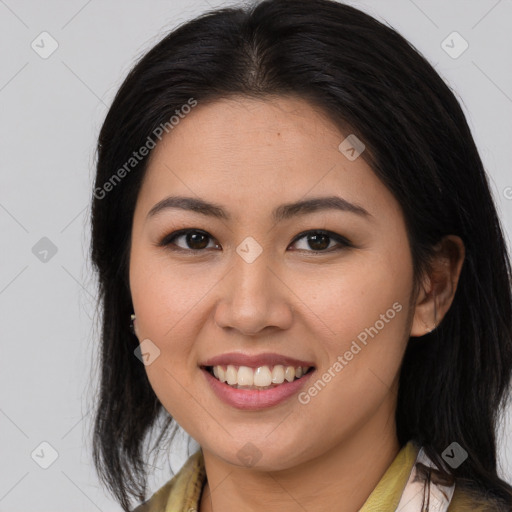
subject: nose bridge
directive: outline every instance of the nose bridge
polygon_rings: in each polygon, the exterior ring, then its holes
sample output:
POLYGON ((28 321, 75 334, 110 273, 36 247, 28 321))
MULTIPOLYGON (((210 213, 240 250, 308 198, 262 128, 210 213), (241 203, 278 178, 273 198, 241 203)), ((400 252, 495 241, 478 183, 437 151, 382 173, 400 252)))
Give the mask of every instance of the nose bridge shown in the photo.
POLYGON ((240 255, 241 247, 237 248, 237 254, 233 259, 234 268, 232 273, 234 298, 243 301, 247 300, 256 306, 258 298, 262 303, 267 301, 272 298, 274 285, 271 272, 269 266, 271 264, 268 251, 263 251, 255 258, 251 248, 247 255, 249 258, 240 255))
POLYGON ((257 247, 252 240, 246 240, 237 247, 237 251, 233 255, 233 266, 225 281, 221 298, 216 310, 216 323, 221 327, 229 327, 234 328, 245 334, 255 334, 269 326, 284 328, 291 322, 291 309, 285 287, 276 275, 276 271, 273 267, 270 252, 257 247))

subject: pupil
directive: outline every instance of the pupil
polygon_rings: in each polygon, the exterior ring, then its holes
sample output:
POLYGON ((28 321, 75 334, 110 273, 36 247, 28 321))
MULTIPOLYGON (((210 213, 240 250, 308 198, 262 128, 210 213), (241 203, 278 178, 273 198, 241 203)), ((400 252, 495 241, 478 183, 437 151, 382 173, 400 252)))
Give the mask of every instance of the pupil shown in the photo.
POLYGON ((311 235, 308 235, 308 242, 311 248, 314 249, 324 249, 328 247, 329 245, 329 236, 324 234, 315 234, 311 235))

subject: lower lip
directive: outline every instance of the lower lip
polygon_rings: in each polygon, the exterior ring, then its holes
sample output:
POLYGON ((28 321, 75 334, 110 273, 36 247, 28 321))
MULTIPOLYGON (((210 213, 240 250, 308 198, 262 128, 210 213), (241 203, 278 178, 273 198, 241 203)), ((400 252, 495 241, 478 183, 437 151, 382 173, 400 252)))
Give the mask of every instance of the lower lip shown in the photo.
POLYGON ((245 410, 254 410, 268 408, 283 402, 297 393, 307 382, 315 370, 291 382, 286 382, 270 389, 262 390, 247 390, 234 388, 220 381, 212 375, 205 369, 201 369, 207 381, 219 399, 231 406, 245 410))

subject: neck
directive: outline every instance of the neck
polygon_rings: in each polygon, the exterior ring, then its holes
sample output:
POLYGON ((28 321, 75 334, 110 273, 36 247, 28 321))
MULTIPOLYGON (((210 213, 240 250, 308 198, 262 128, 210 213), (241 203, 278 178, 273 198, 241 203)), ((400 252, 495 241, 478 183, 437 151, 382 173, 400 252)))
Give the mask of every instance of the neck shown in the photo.
POLYGON ((334 510, 341 512, 356 512, 361 508, 400 450, 394 421, 384 423, 367 424, 350 438, 314 458, 288 469, 272 472, 243 468, 227 463, 203 448, 207 481, 201 497, 199 512, 211 512, 221 510, 225 512, 251 511, 280 512, 294 508, 315 512, 334 510))

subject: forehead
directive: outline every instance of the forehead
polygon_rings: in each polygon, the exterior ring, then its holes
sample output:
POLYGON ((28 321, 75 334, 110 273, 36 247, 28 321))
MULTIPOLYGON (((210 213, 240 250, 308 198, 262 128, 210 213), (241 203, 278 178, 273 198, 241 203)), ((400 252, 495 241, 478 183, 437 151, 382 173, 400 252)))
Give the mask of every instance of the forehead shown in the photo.
POLYGON ((260 213, 269 211, 269 203, 278 204, 307 197, 338 194, 348 201, 369 204, 367 209, 395 201, 390 193, 378 179, 363 158, 348 159, 339 147, 349 134, 343 134, 321 110, 301 99, 280 97, 257 99, 238 97, 198 105, 165 135, 152 152, 139 198, 147 211, 157 202, 170 193, 207 198, 215 195, 216 202, 232 206, 235 216, 251 209, 260 213))

